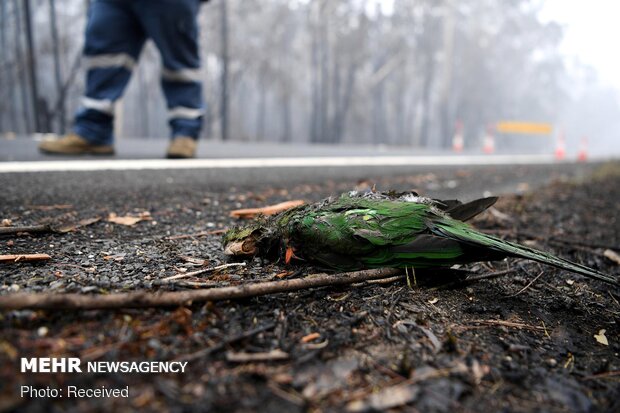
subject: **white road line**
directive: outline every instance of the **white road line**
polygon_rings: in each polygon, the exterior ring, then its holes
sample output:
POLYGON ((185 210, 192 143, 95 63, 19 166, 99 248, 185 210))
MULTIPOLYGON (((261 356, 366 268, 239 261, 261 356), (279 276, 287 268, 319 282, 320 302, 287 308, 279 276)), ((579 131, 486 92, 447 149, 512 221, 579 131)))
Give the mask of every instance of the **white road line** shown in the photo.
POLYGON ((157 159, 139 160, 96 160, 98 159, 24 162, 8 162, 0 163, 0 173, 39 172, 71 171, 140 170, 197 169, 246 168, 283 168, 306 167, 341 167, 364 166, 431 166, 452 165, 456 166, 477 165, 510 165, 549 164, 554 162, 554 157, 550 155, 475 155, 473 156, 363 156, 341 157, 301 157, 279 158, 237 158, 176 160, 157 159))

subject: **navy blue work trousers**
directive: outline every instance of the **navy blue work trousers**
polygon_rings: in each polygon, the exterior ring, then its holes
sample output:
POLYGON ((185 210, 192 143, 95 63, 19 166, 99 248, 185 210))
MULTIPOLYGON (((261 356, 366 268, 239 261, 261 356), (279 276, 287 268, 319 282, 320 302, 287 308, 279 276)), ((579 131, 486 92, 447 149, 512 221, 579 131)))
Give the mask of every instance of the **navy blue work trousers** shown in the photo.
POLYGON ((201 0, 94 0, 89 10, 84 51, 84 60, 87 72, 85 95, 82 100, 82 107, 75 116, 74 132, 95 144, 111 144, 113 140, 113 126, 114 104, 122 95, 129 81, 145 42, 148 38, 152 39, 160 52, 162 61, 161 82, 167 105, 171 136, 187 136, 197 139, 202 125, 203 106, 198 39, 199 33, 197 19, 201 0))

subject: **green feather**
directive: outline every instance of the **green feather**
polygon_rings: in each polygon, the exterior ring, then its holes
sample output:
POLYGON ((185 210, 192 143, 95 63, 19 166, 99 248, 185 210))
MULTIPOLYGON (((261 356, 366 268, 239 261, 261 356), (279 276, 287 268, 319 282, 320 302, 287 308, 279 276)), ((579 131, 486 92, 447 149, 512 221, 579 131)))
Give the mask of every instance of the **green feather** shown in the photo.
POLYGON ((298 207, 269 218, 264 218, 243 229, 233 229, 224 237, 224 244, 251 238, 258 247, 256 253, 266 256, 282 256, 287 248, 293 248, 297 257, 339 270, 349 270, 384 267, 411 267, 416 268, 445 267, 461 263, 502 259, 506 257, 523 257, 617 285, 618 281, 612 277, 590 268, 537 250, 482 233, 462 221, 473 217, 494 203, 497 198, 484 198, 464 205, 457 201, 441 201, 418 197, 414 194, 367 193, 363 194, 344 194, 336 199, 328 199, 319 203, 298 207))

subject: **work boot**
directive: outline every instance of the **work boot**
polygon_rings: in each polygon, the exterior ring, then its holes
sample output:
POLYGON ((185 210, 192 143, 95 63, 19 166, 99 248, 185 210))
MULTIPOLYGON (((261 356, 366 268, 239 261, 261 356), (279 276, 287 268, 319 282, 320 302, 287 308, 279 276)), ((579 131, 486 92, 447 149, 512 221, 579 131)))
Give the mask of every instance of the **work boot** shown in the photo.
POLYGON ((191 137, 183 136, 177 136, 172 139, 168 148, 166 157, 170 159, 179 159, 194 158, 196 153, 197 141, 191 137))
POLYGON ((48 154, 71 155, 83 155, 87 154, 102 155, 110 155, 114 154, 114 149, 112 145, 96 145, 91 143, 81 136, 74 134, 69 134, 60 138, 46 139, 41 142, 38 147, 41 152, 48 154))

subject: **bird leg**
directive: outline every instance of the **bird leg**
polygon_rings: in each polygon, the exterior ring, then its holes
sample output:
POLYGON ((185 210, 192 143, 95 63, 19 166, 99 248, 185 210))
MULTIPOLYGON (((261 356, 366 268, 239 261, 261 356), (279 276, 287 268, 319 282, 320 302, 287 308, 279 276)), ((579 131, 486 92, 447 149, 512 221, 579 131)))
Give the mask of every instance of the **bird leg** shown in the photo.
POLYGON ((413 289, 413 287, 417 287, 417 281, 414 267, 410 267, 411 269, 411 275, 409 272, 409 267, 405 266, 405 270, 407 283, 409 289, 413 289))

